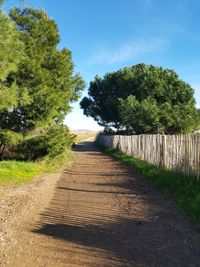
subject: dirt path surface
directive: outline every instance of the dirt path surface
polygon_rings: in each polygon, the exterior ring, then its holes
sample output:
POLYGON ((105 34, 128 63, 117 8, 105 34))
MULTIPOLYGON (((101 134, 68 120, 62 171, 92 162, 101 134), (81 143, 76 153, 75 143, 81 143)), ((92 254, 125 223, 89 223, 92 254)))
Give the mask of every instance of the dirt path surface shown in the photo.
POLYGON ((7 239, 0 238, 1 243, 0 266, 6 266, 21 267, 25 266, 32 267, 42 266, 99 267, 124 267, 128 266, 132 267, 139 266, 158 267, 162 266, 167 267, 180 266, 184 267, 200 266, 200 232, 197 226, 192 226, 186 215, 176 209, 174 203, 157 191, 140 177, 134 171, 108 156, 104 155, 95 148, 91 142, 85 142, 77 146, 75 151, 76 161, 71 169, 64 170, 56 185, 52 182, 48 189, 40 192, 40 196, 35 192, 35 198, 26 203, 32 203, 33 209, 28 211, 26 207, 13 212, 6 224, 2 228, 2 234, 7 226, 9 232, 7 239), (47 204, 50 194, 54 187, 51 200, 47 204), (41 196, 46 193, 48 197, 44 200, 41 196))

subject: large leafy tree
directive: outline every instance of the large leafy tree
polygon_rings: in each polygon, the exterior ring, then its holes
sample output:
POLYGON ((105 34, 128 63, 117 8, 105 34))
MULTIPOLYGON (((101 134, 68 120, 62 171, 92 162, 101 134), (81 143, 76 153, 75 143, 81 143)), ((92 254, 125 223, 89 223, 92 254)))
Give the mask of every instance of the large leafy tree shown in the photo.
POLYGON ((17 89, 14 83, 8 83, 7 80, 8 75, 12 72, 13 73, 17 71, 17 67, 19 63, 23 56, 23 43, 19 39, 19 34, 16 28, 15 23, 10 20, 3 12, 4 11, 0 10, 0 27, 1 31, 0 36, 0 109, 10 109, 14 105, 16 105, 17 89))
POLYGON ((1 118, 0 127, 20 132, 25 133, 37 127, 53 123, 62 123, 63 119, 70 109, 70 102, 78 99, 80 93, 83 88, 84 84, 79 75, 73 75, 74 67, 72 62, 71 53, 68 49, 64 48, 60 50, 56 47, 59 43, 59 36, 57 26, 53 20, 48 18, 44 11, 30 8, 22 10, 15 8, 10 11, 10 18, 15 22, 20 33, 20 40, 24 43, 25 49, 25 55, 18 66, 18 70, 7 78, 7 83, 15 83, 18 89, 18 100, 17 105, 8 110, 2 110, 0 113, 1 118))
POLYGON ((19 63, 22 58, 23 52, 23 44, 19 39, 19 32, 17 31, 15 23, 14 23, 4 14, 2 10, 0 10, 0 30, 1 28, 0 37, 0 79, 1 83, 5 81, 8 75, 11 71, 16 71, 18 63, 19 63))
POLYGON ((85 115, 93 117, 99 124, 107 128, 112 127, 125 130, 134 133, 185 133, 190 132, 195 129, 196 125, 199 120, 197 109, 195 107, 195 100, 193 94, 193 90, 190 85, 182 81, 174 71, 160 67, 156 67, 151 65, 139 64, 134 66, 121 69, 116 72, 106 74, 103 78, 95 77, 95 80, 90 83, 89 92, 89 97, 84 97, 80 104, 85 115))
MULTIPOLYGON (((0 87, 5 86, 5 95, 0 90, 0 148, 6 145, 17 145, 16 140, 21 140, 20 136, 26 138, 35 138, 41 134, 44 136, 51 132, 58 133, 58 129, 63 132, 63 128, 62 123, 65 116, 70 110, 70 103, 77 100, 84 87, 84 83, 82 79, 78 74, 74 74, 74 67, 70 50, 66 48, 58 49, 60 39, 57 26, 53 19, 48 18, 47 14, 41 10, 30 8, 23 9, 15 8, 10 10, 10 20, 6 17, 2 15, 2 24, 5 29, 0 35, 5 39, 0 38, 0 47, 1 43, 5 53, 0 52, 0 60, 4 65, 0 80, 0 87), (5 106, 4 99, 8 102, 5 106), (50 130, 51 126, 53 130, 50 130)), ((66 134, 68 133, 66 128, 66 134)))
MULTIPOLYGON (((0 37, 0 113, 2 112, 6 113, 13 109, 17 107, 19 95, 19 91, 14 79, 13 81, 8 81, 10 75, 16 72, 18 68, 19 62, 23 59, 24 53, 24 43, 19 39, 20 35, 16 28, 15 23, 8 18, 3 12, 4 11, 0 10, 0 30, 1 28, 0 37)), ((0 156, 3 152, 6 144, 11 145, 15 145, 21 139, 21 135, 17 133, 13 133, 13 132, 7 129, 0 127, 0 156)), ((1 117, 0 119, 0 125, 1 123, 1 117)))

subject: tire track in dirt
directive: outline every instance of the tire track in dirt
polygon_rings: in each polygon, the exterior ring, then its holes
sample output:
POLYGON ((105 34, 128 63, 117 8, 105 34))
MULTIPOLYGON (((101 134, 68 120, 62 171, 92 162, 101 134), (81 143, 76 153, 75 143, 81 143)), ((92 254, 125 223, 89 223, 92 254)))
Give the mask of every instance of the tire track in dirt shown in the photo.
POLYGON ((91 142, 85 142, 76 146, 75 153, 76 161, 71 169, 64 170, 57 184, 51 201, 33 221, 22 219, 21 226, 17 228, 18 233, 15 237, 17 240, 15 248, 7 252, 7 257, 1 261, 1 265, 18 267, 29 266, 59 266, 82 267, 109 267, 162 266, 166 267, 181 266, 185 267, 200 266, 200 234, 198 228, 192 225, 185 214, 177 210, 173 202, 161 194, 145 181, 132 169, 98 151, 91 142))

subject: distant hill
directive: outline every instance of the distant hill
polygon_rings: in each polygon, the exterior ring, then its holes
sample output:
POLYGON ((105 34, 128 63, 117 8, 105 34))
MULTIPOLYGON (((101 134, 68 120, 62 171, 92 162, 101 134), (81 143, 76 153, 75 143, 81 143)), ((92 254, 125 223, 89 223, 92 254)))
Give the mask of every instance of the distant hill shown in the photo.
POLYGON ((80 129, 76 130, 70 129, 71 132, 75 134, 87 134, 92 133, 90 134, 94 133, 97 133, 97 131, 87 130, 89 129, 80 129))

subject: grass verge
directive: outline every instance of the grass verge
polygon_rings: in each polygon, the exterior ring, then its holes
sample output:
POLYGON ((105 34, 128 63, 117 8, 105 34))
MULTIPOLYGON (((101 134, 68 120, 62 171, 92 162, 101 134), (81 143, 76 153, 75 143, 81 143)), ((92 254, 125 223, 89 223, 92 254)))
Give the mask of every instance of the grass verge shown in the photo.
POLYGON ((36 162, 27 162, 11 160, 9 161, 1 161, 0 164, 0 188, 4 187, 13 186, 17 186, 23 183, 31 180, 37 175, 43 173, 53 172, 58 170, 64 166, 66 166, 70 165, 73 160, 73 156, 71 151, 67 149, 64 153, 53 158, 45 158, 44 160, 36 162))
POLYGON ((102 151, 108 154, 126 164, 133 167, 147 179, 163 191, 169 194, 175 198, 178 207, 182 209, 191 216, 193 222, 200 223, 200 183, 193 177, 186 177, 180 174, 175 173, 162 167, 158 167, 137 158, 131 157, 120 151, 97 144, 95 145, 102 151))

